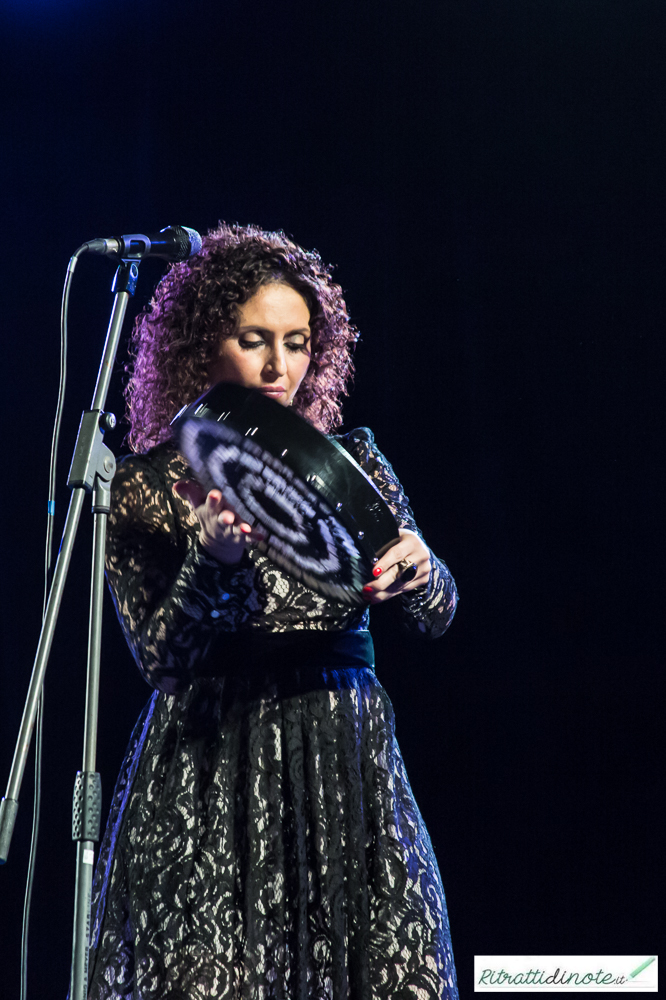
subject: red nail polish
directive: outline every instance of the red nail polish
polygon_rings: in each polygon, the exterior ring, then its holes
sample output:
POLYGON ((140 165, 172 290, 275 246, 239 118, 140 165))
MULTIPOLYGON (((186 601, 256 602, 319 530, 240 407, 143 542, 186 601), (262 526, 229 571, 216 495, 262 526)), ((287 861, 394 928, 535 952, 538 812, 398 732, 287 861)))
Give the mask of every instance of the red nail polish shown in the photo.
POLYGON ((240 528, 241 532, 247 534, 251 532, 251 527, 247 525, 241 525, 240 528))
POLYGON ((373 592, 373 588, 370 586, 364 586, 362 589, 362 593, 367 593, 371 594, 373 592))
POLYGON ((373 570, 373 575, 374 577, 378 577, 383 571, 382 567, 376 566, 373 570))

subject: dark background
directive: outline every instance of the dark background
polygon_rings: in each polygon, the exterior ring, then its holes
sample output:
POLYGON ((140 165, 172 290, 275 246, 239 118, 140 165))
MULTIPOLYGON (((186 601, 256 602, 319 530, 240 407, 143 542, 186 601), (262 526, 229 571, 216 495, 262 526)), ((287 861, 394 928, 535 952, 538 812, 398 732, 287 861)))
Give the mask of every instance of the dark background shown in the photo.
MULTIPOLYGON (((3 565, 0 600, 3 663, 0 780, 4 790, 39 630, 48 455, 57 384, 60 294, 68 257, 83 240, 179 223, 204 231, 220 218, 282 228, 332 262, 362 336, 345 427, 368 424, 404 482, 427 540, 450 563, 462 597, 451 632, 432 646, 402 636, 391 604, 373 613, 380 676, 396 707, 400 745, 438 856, 447 893, 462 996, 471 996, 473 954, 653 954, 657 921, 657 735, 663 565, 657 549, 656 500, 661 469, 656 413, 664 324, 663 41, 666 16, 661 0, 426 0, 420 3, 266 3, 153 0, 86 3, 17 1, 0 5, 2 87, 3 291, 3 565)), ((46 684, 44 802, 31 935, 31 996, 64 998, 70 959, 74 849, 70 839, 71 783, 81 763, 90 519, 85 513, 46 684)), ((70 371, 59 475, 59 526, 67 503, 65 479, 80 413, 90 402, 110 306, 111 263, 83 259, 72 291, 70 371)), ((106 618, 98 762, 107 804, 132 725, 149 694, 125 648, 109 601, 106 618)), ((17 998, 21 907, 29 839, 32 779, 28 770, 9 863, 0 873, 1 996, 17 998)), ((146 261, 133 309, 143 306, 162 269, 146 261)), ((121 414, 122 349, 110 405, 121 414)), ((122 427, 106 439, 118 454, 124 451, 122 427)))

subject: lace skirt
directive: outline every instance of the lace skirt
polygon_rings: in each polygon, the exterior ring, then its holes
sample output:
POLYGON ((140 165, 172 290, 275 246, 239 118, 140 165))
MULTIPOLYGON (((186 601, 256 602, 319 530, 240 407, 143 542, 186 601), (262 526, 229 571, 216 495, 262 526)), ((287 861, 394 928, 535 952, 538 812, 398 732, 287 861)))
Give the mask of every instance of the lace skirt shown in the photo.
POLYGON ((330 655, 309 664, 310 648, 288 669, 292 656, 241 658, 232 668, 198 680, 181 696, 153 695, 137 724, 118 781, 95 875, 89 977, 89 1000, 384 1000, 458 1000, 444 892, 430 841, 412 794, 395 738, 392 705, 369 665, 330 666, 330 655))

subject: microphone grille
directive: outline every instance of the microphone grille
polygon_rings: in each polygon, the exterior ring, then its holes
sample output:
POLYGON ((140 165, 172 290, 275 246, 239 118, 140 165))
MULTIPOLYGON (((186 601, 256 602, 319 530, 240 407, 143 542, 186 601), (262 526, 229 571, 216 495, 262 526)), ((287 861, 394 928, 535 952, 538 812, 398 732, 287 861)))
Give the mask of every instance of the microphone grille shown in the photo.
POLYGON ((189 251, 187 256, 198 254, 202 248, 202 239, 199 233, 195 230, 187 227, 182 227, 189 238, 189 251))
POLYGON ((200 251, 202 247, 202 240, 200 234, 196 231, 190 228, 177 225, 172 225, 165 228, 162 232, 170 231, 173 235, 175 244, 168 258, 175 262, 181 262, 200 251))

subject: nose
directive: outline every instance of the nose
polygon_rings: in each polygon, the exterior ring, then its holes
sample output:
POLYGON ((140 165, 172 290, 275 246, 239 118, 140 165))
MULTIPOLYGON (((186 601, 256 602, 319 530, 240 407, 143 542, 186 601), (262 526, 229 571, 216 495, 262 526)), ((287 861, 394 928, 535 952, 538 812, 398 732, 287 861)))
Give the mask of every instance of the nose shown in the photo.
POLYGON ((266 367, 272 376, 279 378, 285 375, 287 371, 286 354, 283 343, 274 343, 266 365, 266 367))

